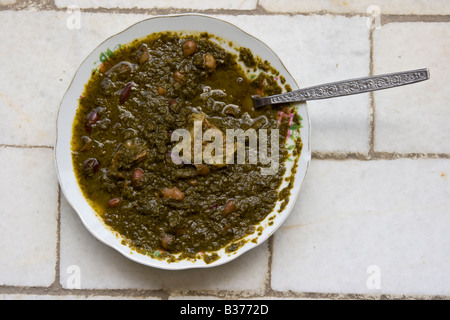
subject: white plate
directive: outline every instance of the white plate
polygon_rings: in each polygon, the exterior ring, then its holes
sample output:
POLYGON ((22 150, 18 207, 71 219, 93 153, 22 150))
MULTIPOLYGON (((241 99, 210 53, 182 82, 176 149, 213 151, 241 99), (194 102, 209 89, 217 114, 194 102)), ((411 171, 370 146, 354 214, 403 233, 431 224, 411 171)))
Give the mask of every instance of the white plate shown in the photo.
POLYGON ((85 198, 78 184, 74 171, 71 151, 72 127, 78 105, 78 100, 84 91, 84 87, 90 78, 92 70, 98 67, 107 56, 121 45, 129 43, 135 39, 144 37, 152 33, 168 31, 189 33, 206 31, 236 45, 248 48, 256 55, 269 62, 286 80, 294 90, 298 89, 298 85, 277 56, 267 45, 230 23, 208 16, 196 14, 183 14, 179 15, 158 16, 142 21, 111 37, 98 46, 83 62, 76 73, 61 103, 57 119, 57 138, 55 148, 55 162, 58 176, 62 191, 70 204, 77 213, 85 227, 99 240, 115 249, 133 261, 149 266, 164 269, 175 270, 179 269, 212 267, 231 261, 245 252, 259 245, 272 235, 285 220, 294 205, 296 198, 305 179, 311 158, 310 139, 310 124, 306 104, 302 103, 296 105, 299 115, 303 118, 302 127, 298 129, 303 143, 303 148, 298 164, 294 185, 288 205, 280 212, 273 212, 260 224, 263 228, 262 234, 258 236, 254 234, 246 237, 254 241, 248 241, 237 250, 232 253, 226 253, 223 249, 217 252, 220 258, 207 265, 201 258, 194 261, 184 260, 170 263, 164 260, 159 260, 137 252, 122 244, 120 236, 107 227, 102 220, 91 207, 85 198))

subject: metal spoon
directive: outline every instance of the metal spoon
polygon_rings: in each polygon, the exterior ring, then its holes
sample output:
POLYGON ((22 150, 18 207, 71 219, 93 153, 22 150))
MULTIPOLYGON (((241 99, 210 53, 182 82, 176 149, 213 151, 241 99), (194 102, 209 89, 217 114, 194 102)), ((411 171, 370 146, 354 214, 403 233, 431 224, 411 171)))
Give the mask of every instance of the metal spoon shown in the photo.
POLYGON ((362 93, 396 87, 411 84, 429 79, 430 75, 428 68, 424 68, 415 70, 358 78, 335 82, 314 86, 285 93, 266 97, 262 97, 258 95, 252 95, 255 109, 266 105, 275 104, 300 102, 310 100, 324 99, 362 93))

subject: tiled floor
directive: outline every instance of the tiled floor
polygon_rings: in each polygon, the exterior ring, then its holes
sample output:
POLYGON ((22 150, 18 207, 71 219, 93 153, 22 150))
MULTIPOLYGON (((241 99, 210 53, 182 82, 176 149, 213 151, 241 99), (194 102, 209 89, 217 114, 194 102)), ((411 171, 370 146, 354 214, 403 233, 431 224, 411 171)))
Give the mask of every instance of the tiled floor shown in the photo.
POLYGON ((128 299, 329 298, 450 298, 450 237, 447 229, 450 224, 450 92, 448 85, 450 66, 450 2, 443 0, 427 3, 417 0, 389 1, 272 1, 268 0, 180 1, 0 0, 0 129, 0 297, 6 299, 128 299), (431 78, 426 83, 373 93, 308 103, 312 129, 313 157, 308 177, 292 213, 277 233, 264 244, 226 265, 204 270, 168 271, 149 268, 132 262, 98 241, 86 230, 59 190, 53 159, 56 114, 61 100, 77 68, 90 51, 106 38, 149 16, 182 12, 198 12, 212 15, 233 23, 262 40, 273 48, 301 86, 306 86, 356 77, 426 67, 430 68, 431 78), (68 7, 72 5, 81 7, 81 29, 68 29, 68 7), (73 272, 80 272, 79 289, 73 289, 73 272))

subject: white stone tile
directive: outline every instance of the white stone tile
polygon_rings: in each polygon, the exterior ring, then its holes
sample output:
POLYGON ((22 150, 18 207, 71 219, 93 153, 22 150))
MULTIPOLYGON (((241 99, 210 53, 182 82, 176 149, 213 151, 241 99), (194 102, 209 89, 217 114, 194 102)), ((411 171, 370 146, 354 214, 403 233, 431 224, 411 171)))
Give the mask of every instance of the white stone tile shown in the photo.
POLYGON ((67 26, 68 12, 59 12, 0 11, 0 26, 3 30, 0 34, 0 55, 5 62, 0 65, 0 99, 0 144, 53 145, 55 137, 56 114, 60 103, 78 67, 87 55, 106 38, 140 20, 144 16, 128 15, 115 15, 113 20, 110 15, 82 13, 80 23, 80 29, 70 30, 67 26))
POLYGON ((68 0, 55 0, 55 6, 62 8, 66 8, 73 5, 79 6, 81 8, 122 8, 126 9, 133 8, 156 9, 167 9, 169 8, 203 10, 208 9, 223 9, 246 10, 256 9, 257 0, 211 0, 207 1, 201 0, 154 0, 150 1, 146 0, 136 0, 132 1, 128 0, 68 0))
MULTIPOLYGON (((223 19, 233 23, 244 30, 260 39, 275 51, 301 88, 336 81, 366 76, 369 74, 370 49, 369 32, 365 18, 357 17, 349 18, 345 17, 323 16, 298 16, 276 15, 272 16, 218 16, 223 19)), ((369 114, 369 94, 356 95, 325 100, 312 101, 308 102, 308 109, 311 120, 312 139, 311 143, 313 151, 319 151, 328 152, 333 151, 366 153, 369 148, 368 118, 369 114)))
POLYGON ((448 61, 450 54, 450 23, 390 23, 374 32, 374 72, 379 74, 427 67, 430 71, 430 79, 424 82, 387 90, 376 92, 374 96, 375 102, 375 150, 393 152, 444 153, 450 153, 450 131, 447 126, 450 121, 450 109, 447 104, 450 99, 450 91, 448 87, 450 68, 448 61))
POLYGON ((317 160, 312 162, 308 179, 292 213, 276 235, 274 240, 272 272, 272 289, 279 291, 338 293, 389 294, 404 295, 450 295, 448 267, 450 260, 450 238, 447 231, 450 220, 450 160, 438 159, 418 160, 402 159, 377 161, 343 161, 317 160), (371 280, 380 279, 379 285, 371 280))
POLYGON ((322 12, 339 13, 347 13, 360 14, 371 13, 373 6, 377 6, 382 14, 420 15, 441 15, 450 13, 450 6, 448 1, 444 0, 425 1, 419 0, 399 0, 395 1, 383 0, 344 0, 340 1, 318 0, 301 1, 295 0, 280 0, 276 1, 270 0, 260 0, 259 3, 264 9, 273 12, 318 13, 322 12))
POLYGON ((0 284, 16 286, 49 286, 55 281, 56 255, 56 243, 57 213, 58 203, 57 180, 53 163, 52 150, 39 148, 32 149, 12 148, 0 148, 0 237, 1 246, 0 253, 0 284))
POLYGON ((80 273, 80 289, 142 289, 157 290, 161 289, 180 290, 229 290, 258 291, 263 290, 268 270, 268 247, 265 243, 227 264, 209 269, 203 269, 172 271, 161 270, 141 265, 124 257, 119 253, 95 239, 85 228, 74 211, 63 197, 61 208, 61 252, 60 277, 63 288, 70 286, 70 276, 74 274, 70 266, 78 266, 80 273))
MULTIPOLYGON (((0 15, 0 24, 3 31, 0 35, 0 56, 9 63, 0 64, 0 72, 3 76, 0 81, 0 143, 9 144, 52 145, 54 141, 56 111, 69 80, 69 75, 75 71, 76 65, 65 38, 63 34, 67 32, 62 19, 59 25, 57 14, 16 12, 2 11, 0 15)), ((60 18, 64 16, 59 14, 60 18)))

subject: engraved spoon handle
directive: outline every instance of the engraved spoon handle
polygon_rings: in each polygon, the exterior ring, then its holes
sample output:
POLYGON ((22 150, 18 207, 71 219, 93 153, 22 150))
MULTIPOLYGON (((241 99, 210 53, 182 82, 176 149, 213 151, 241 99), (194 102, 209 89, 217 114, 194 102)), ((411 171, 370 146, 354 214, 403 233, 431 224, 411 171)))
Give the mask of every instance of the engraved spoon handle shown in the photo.
POLYGON ((252 96, 254 103, 254 107, 257 108, 267 105, 274 104, 300 102, 310 100, 324 99, 362 93, 396 87, 423 81, 429 79, 430 76, 428 68, 414 70, 366 77, 347 80, 335 82, 314 86, 285 93, 266 97, 252 96))

